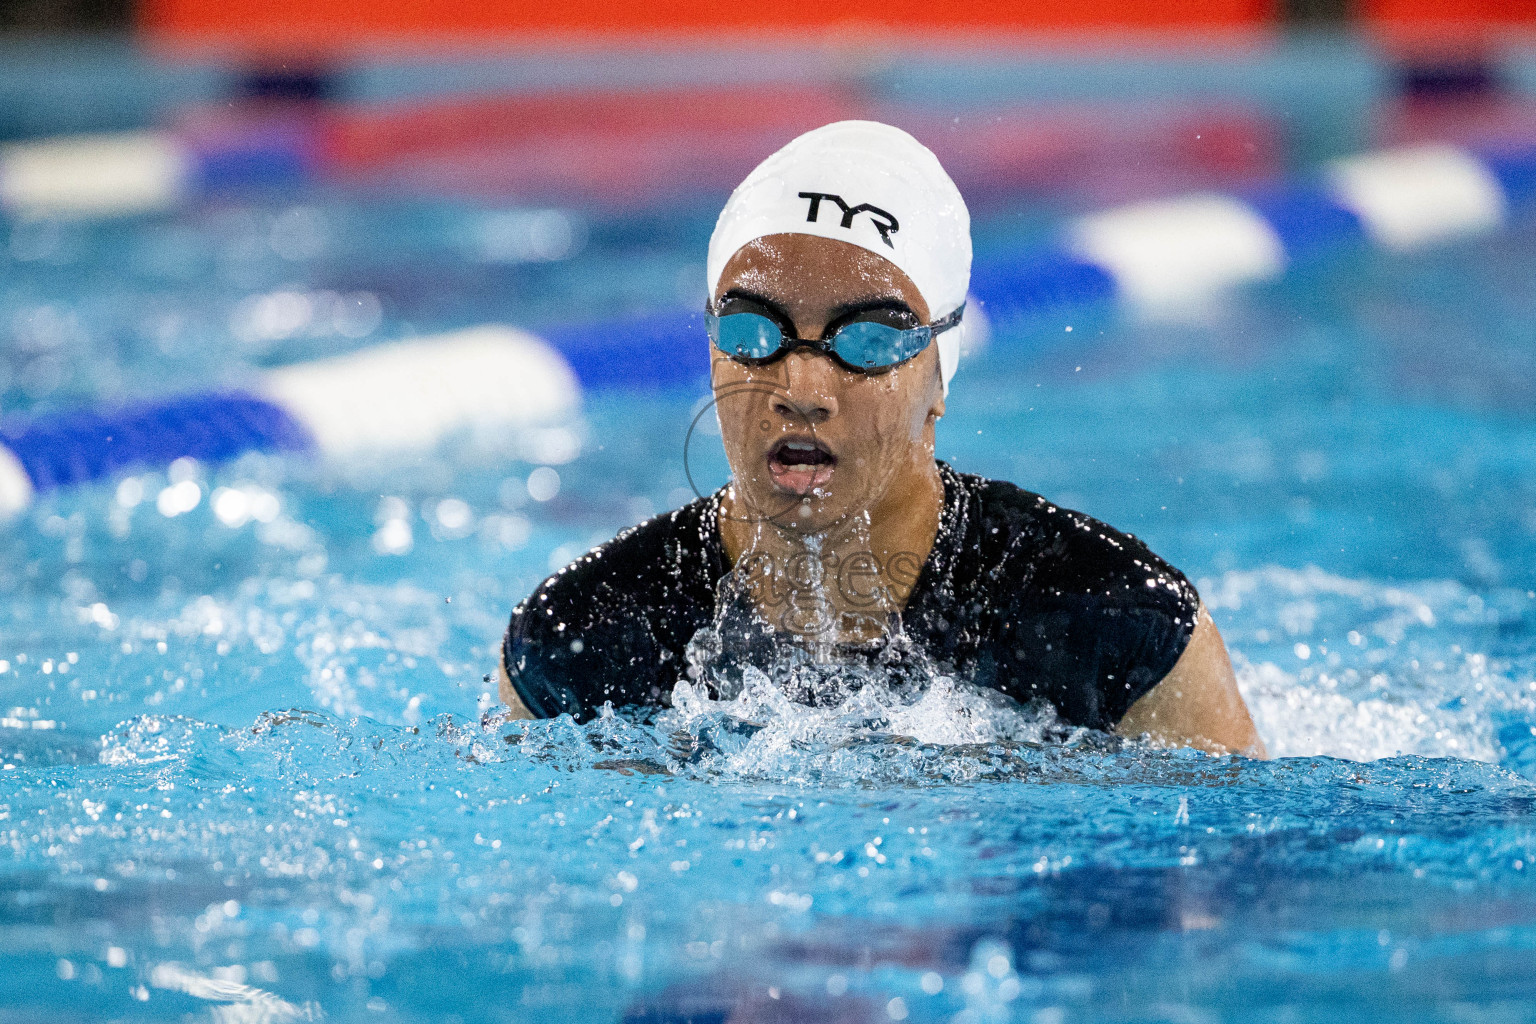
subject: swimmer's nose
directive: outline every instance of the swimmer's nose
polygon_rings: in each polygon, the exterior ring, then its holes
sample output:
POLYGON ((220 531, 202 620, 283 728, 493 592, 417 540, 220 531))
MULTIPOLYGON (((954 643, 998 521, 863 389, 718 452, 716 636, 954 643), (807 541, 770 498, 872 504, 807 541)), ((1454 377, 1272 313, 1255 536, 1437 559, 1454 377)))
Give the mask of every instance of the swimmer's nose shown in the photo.
POLYGON ((778 414, 791 420, 809 420, 812 426, 820 424, 837 415, 838 405, 835 390, 839 375, 838 369, 829 356, 801 348, 785 357, 785 390, 773 396, 773 409, 778 414))

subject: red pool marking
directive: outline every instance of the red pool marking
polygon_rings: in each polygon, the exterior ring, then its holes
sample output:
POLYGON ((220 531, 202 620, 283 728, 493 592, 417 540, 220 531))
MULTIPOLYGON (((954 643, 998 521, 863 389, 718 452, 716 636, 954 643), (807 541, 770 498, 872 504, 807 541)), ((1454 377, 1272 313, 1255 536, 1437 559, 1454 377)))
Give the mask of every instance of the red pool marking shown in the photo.
POLYGON ((897 33, 934 32, 1007 33, 1103 29, 1159 32, 1256 29, 1279 22, 1279 0, 1032 0, 844 0, 835 4, 804 3, 799 0, 756 0, 749 4, 728 4, 713 0, 657 0, 625 3, 573 0, 561 3, 488 3, 483 0, 436 0, 433 4, 395 0, 266 0, 258 4, 233 4, 225 0, 138 0, 138 25, 154 41, 176 44, 210 44, 283 53, 299 50, 332 52, 429 40, 457 41, 492 38, 509 40, 595 38, 630 42, 707 34, 712 38, 761 35, 819 43, 828 38, 883 41, 897 33))

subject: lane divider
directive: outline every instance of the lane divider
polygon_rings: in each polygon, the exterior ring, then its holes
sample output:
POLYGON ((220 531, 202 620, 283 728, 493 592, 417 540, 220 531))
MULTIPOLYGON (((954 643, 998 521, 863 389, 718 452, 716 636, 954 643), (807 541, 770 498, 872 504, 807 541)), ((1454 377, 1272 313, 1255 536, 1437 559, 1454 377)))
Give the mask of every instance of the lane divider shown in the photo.
POLYGON ((1341 247, 1368 245, 1391 251, 1404 251, 1495 231, 1536 206, 1536 147, 1489 153, 1439 145, 1365 154, 1333 162, 1311 179, 1233 194, 1208 193, 1126 206, 1075 219, 1063 229, 1056 244, 1022 259, 1005 258, 977 264, 971 288, 995 319, 1112 300, 1140 315, 1198 307, 1234 287, 1274 280, 1292 266, 1314 261, 1341 247))
MULTIPOLYGON (((174 398, 108 412, 69 412, 0 424, 0 512, 19 512, 40 492, 112 476, 128 467, 163 466, 182 456, 216 463, 249 451, 298 451, 343 458, 363 452, 430 448, 455 431, 479 424, 530 425, 571 415, 586 391, 696 387, 708 373, 701 312, 683 308, 609 322, 547 327, 537 335, 503 326, 486 326, 265 372, 243 390, 174 398)), ((1536 204, 1536 148, 1493 154, 1438 146, 1364 155, 1332 164, 1313 180, 1244 195, 1199 195, 1123 207, 1080 218, 1066 225, 1057 245, 978 262, 972 274, 973 306, 992 320, 1048 315, 1099 303, 1147 313, 1204 303, 1236 286, 1276 279, 1289 267, 1354 243, 1400 251, 1490 232, 1536 204)))
POLYGON ((202 197, 317 183, 390 187, 414 183, 436 191, 457 181, 517 197, 549 193, 560 181, 574 178, 586 198, 618 203, 654 187, 698 189, 687 170, 720 166, 730 173, 802 131, 855 114, 859 106, 850 91, 830 87, 679 89, 644 91, 573 91, 465 98, 442 102, 332 106, 280 112, 215 108, 187 110, 165 128, 14 143, 0 146, 0 211, 23 217, 92 217, 164 212, 202 197))
POLYGON ((1273 171, 1279 134, 1269 117, 1232 104, 1167 103, 1129 111, 1109 105, 1001 107, 949 117, 919 106, 880 102, 846 86, 792 86, 616 92, 571 92, 459 98, 428 103, 340 105, 279 113, 212 108, 188 110, 162 129, 0 145, 0 211, 23 217, 92 217, 162 212, 208 197, 317 184, 395 192, 506 197, 521 201, 584 202, 623 209, 730 190, 763 155, 805 130, 846 117, 869 117, 903 126, 937 151, 968 196, 1002 198, 1069 185, 1078 190, 1118 187, 1120 196, 1252 178, 1273 171))
POLYGON ((580 405, 580 388, 569 366, 557 351, 530 333, 503 326, 485 326, 443 335, 381 345, 364 351, 268 371, 242 389, 175 397, 106 411, 73 411, 0 424, 0 517, 24 510, 39 493, 112 477, 125 470, 164 466, 183 456, 214 465, 253 451, 306 453, 335 458, 430 449, 448 435, 473 426, 524 426, 568 418, 580 405))

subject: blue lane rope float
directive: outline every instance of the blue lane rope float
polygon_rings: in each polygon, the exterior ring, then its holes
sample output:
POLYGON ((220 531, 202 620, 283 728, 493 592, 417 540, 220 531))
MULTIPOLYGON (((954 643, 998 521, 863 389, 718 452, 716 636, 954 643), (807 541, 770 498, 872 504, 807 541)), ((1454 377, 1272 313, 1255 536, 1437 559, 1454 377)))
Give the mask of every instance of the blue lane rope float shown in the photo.
POLYGON ((248 451, 304 450, 311 444, 308 434, 285 410, 258 397, 238 392, 184 397, 102 413, 91 411, 69 412, 15 425, 13 430, 0 429, 0 437, 36 489, 47 490, 111 476, 124 469, 145 464, 166 464, 184 456, 211 463, 224 461, 248 451))
MULTIPOLYGON (((183 456, 216 463, 249 451, 310 451, 324 456, 430 447, 450 432, 478 424, 530 425, 571 415, 583 391, 644 390, 697 384, 708 371, 700 311, 687 309, 595 324, 552 326, 538 336, 507 327, 491 326, 377 347, 361 353, 269 371, 241 391, 179 397, 108 412, 71 412, 0 424, 0 514, 24 510, 38 493, 111 476, 129 467, 161 466, 183 456)), ((1235 286, 1275 279, 1288 268, 1352 243, 1402 251, 1496 230, 1536 204, 1536 148, 1482 153, 1447 145, 1360 155, 1328 165, 1316 179, 1243 195, 1203 194, 1122 207, 1078 218, 1066 225, 1056 245, 977 263, 972 276, 972 306, 995 320, 1044 315, 1107 302, 1142 313, 1196 306, 1235 286)))

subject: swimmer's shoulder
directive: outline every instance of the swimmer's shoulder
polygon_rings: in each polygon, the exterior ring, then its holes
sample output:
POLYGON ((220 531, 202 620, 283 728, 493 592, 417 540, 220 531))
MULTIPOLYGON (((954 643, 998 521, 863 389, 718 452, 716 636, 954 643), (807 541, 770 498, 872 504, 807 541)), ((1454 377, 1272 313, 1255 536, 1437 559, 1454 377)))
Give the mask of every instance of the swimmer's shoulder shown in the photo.
POLYGON ((545 580, 514 611, 514 617, 537 606, 579 606, 598 616, 619 613, 636 608, 624 601, 662 602, 703 585, 710 587, 722 572, 723 550, 719 539, 715 497, 707 496, 623 530, 612 539, 583 554, 545 580))
POLYGON ((1175 613, 1196 607, 1199 599, 1186 577, 1136 536, 1007 481, 957 473, 974 501, 977 537, 985 561, 1028 575, 1032 590, 1123 603, 1168 605, 1175 613))
POLYGON ((711 498, 705 498, 627 529, 552 575, 514 609, 502 647, 502 666, 524 706, 538 718, 568 712, 580 719, 591 716, 607 700, 616 706, 656 703, 678 675, 689 638, 713 614, 715 581, 724 573, 717 563, 723 558, 711 498))

